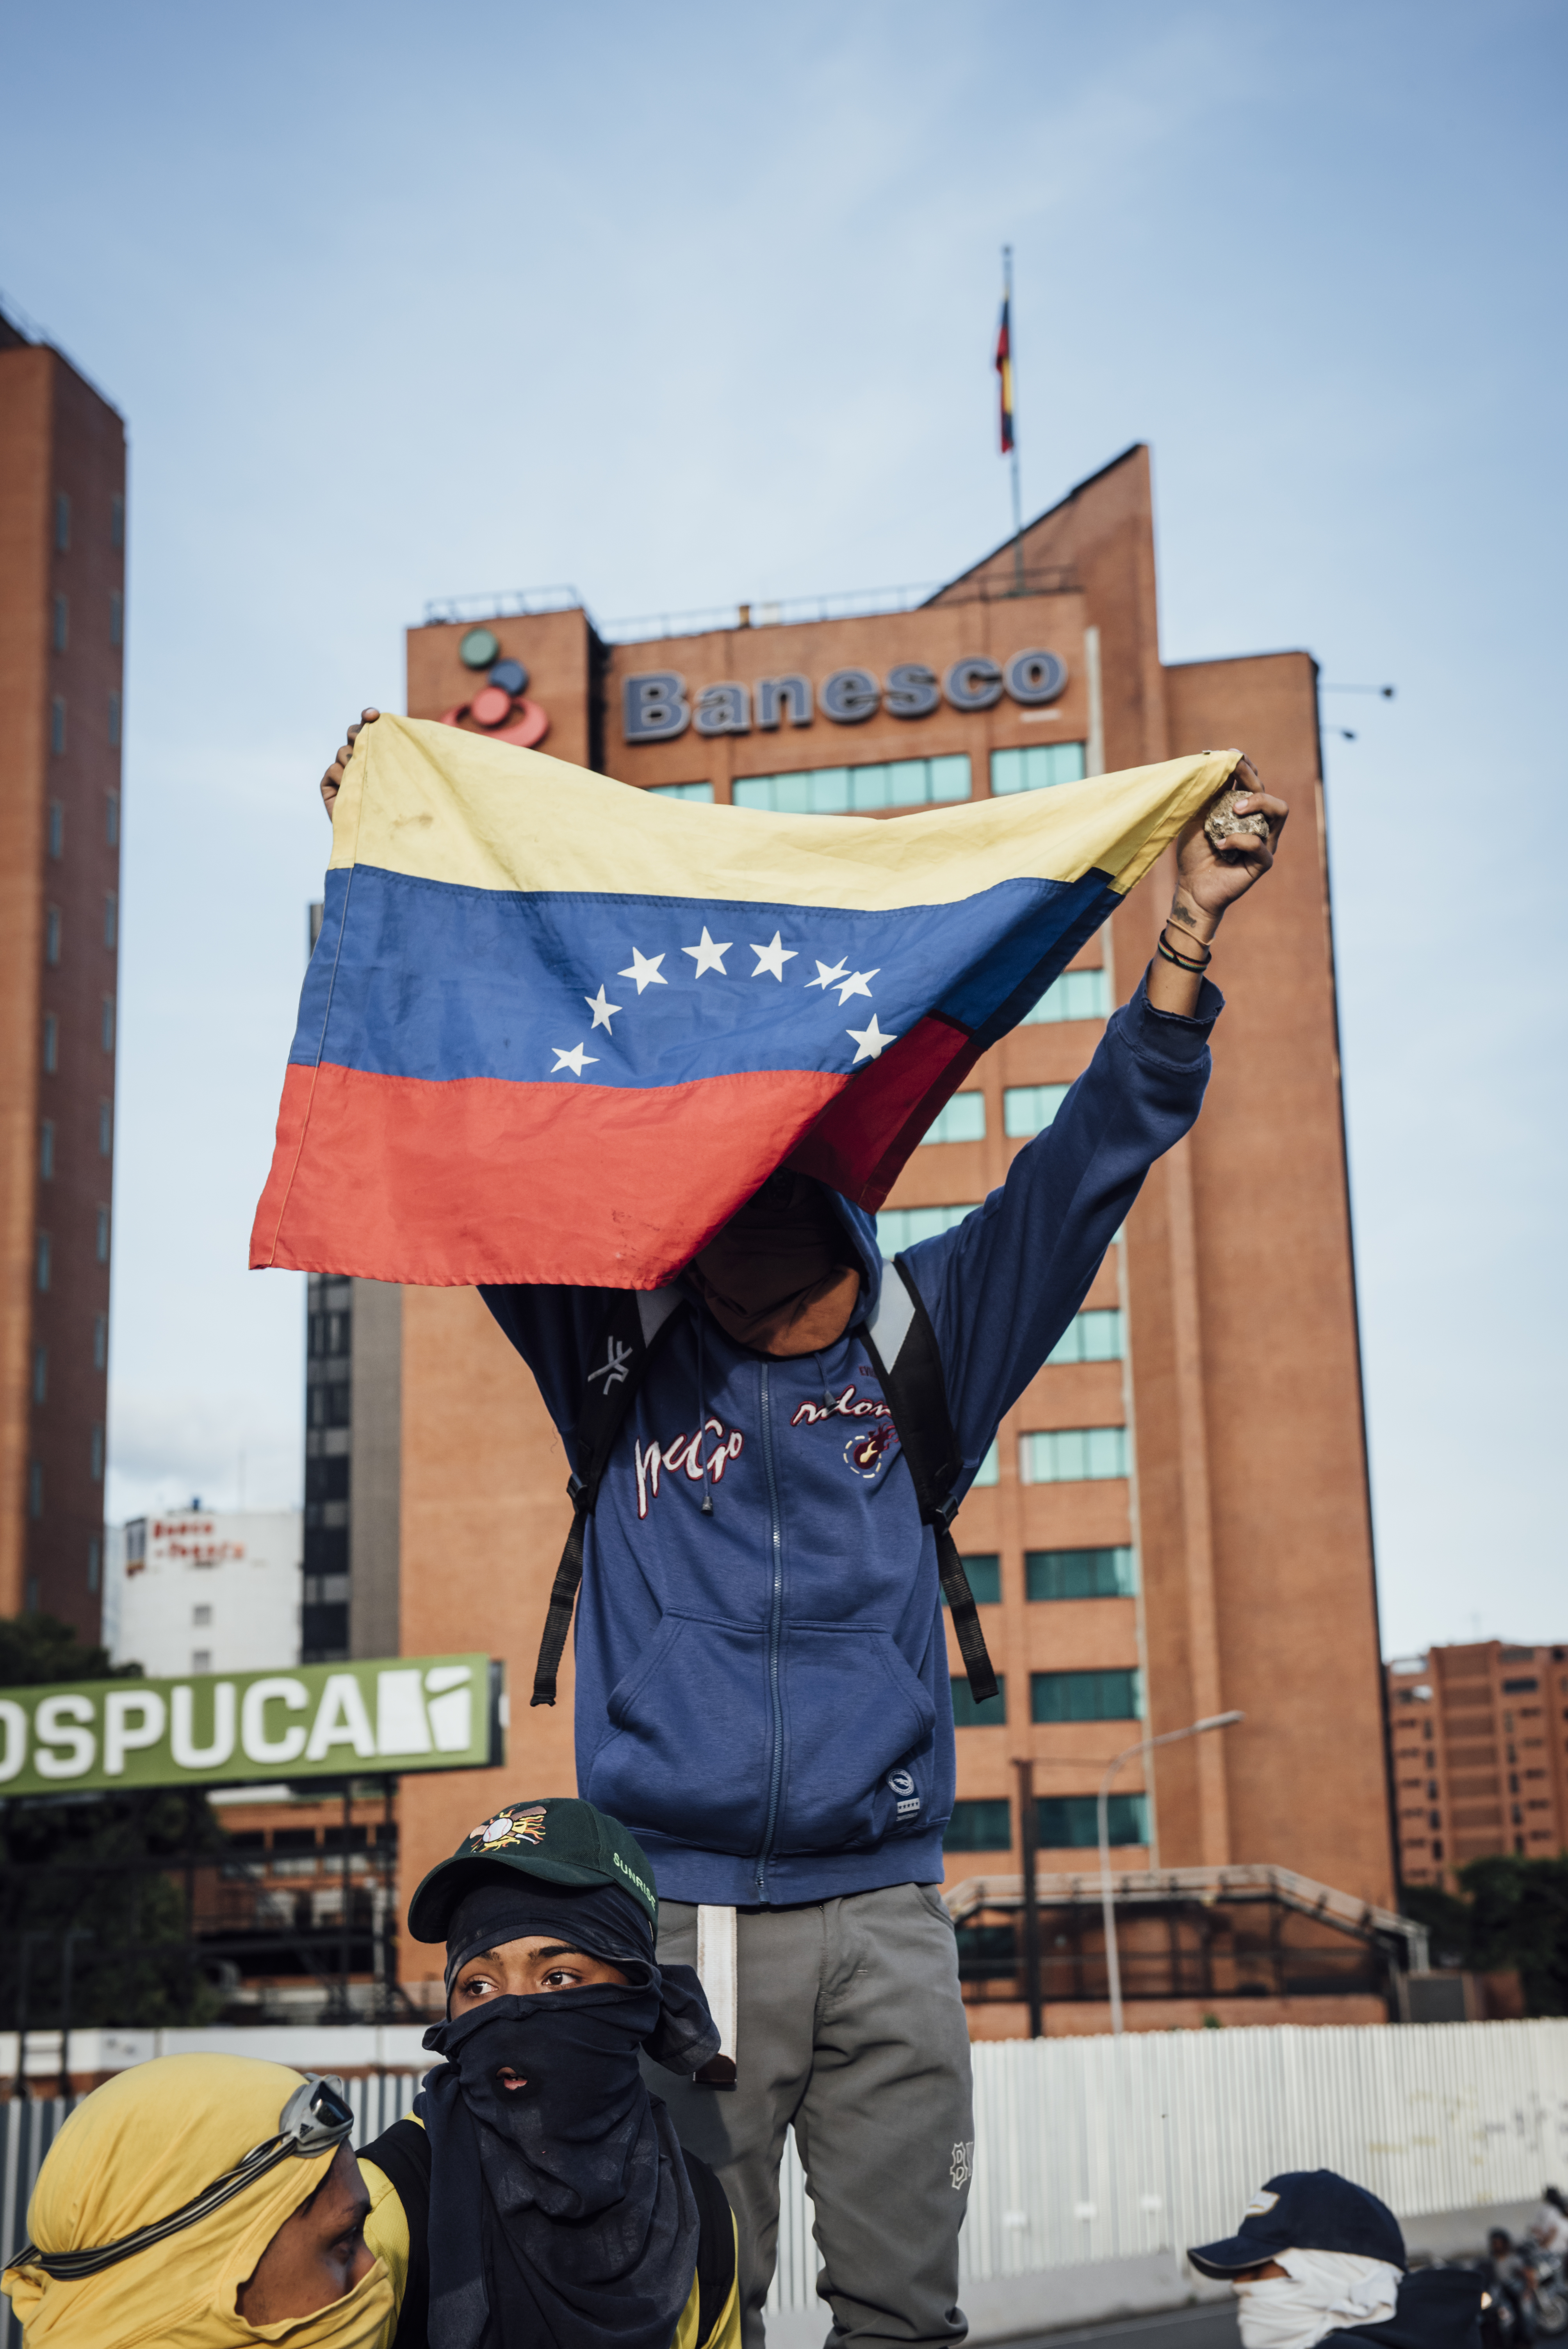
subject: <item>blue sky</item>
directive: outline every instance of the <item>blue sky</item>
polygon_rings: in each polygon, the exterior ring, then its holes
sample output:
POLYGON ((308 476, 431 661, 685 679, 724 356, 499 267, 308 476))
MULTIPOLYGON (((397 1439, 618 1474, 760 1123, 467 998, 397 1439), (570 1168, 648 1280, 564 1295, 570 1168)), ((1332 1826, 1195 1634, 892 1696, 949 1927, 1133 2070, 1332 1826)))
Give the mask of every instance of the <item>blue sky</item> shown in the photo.
POLYGON ((132 445, 122 1019, 109 1507, 187 1496, 287 1502, 300 1483, 301 1283, 242 1268, 326 840, 313 782, 362 700, 402 706, 402 632, 431 596, 571 581, 602 616, 942 578, 1007 529, 990 366, 1001 243, 1016 246, 1017 373, 1026 506, 1034 512, 1136 438, 1153 445, 1166 658, 1307 646, 1333 679, 1396 681, 1398 698, 1330 703, 1329 787, 1350 1137, 1386 1645, 1476 1636, 1568 1639, 1558 1446, 1563 1441, 1563 921, 1550 850, 1561 807, 1564 10, 1542 3, 923 5, 447 9, 357 5, 1 6, 0 288, 63 345, 127 413, 132 445))

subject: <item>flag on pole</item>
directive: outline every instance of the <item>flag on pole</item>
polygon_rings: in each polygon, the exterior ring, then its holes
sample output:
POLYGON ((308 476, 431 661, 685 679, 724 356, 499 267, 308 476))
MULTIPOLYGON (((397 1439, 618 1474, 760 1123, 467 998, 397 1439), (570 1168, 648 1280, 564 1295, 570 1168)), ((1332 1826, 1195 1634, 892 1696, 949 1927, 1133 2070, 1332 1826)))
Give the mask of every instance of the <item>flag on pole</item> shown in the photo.
POLYGON ((1010 293, 1004 295, 995 362, 999 379, 1000 419, 1000 450, 1005 455, 1015 449, 1012 367, 1010 338, 1010 293))
POLYGON ((285 1076, 273 1166, 255 1218, 250 1262, 433 1286, 514 1281, 654 1288, 672 1278, 775 1169, 788 1163, 874 1211, 937 1112, 986 1049, 1019 1019, 1186 822, 1223 787, 1239 754, 1211 753, 1030 793, 924 810, 898 819, 792 816, 661 799, 549 758, 442 725, 387 715, 359 733, 337 800, 321 933, 309 967, 285 1076))

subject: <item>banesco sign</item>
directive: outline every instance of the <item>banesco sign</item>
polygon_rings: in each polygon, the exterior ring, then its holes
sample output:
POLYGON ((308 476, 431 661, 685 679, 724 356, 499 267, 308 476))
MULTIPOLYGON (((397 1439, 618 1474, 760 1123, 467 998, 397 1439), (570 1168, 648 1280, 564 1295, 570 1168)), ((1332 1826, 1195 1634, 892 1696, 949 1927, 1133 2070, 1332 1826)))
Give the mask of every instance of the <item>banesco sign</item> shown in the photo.
POLYGON ((628 746, 676 740, 690 726, 702 737, 777 730, 786 719, 792 728, 810 726, 817 709, 836 725, 862 724, 881 709, 901 719, 918 719, 934 714, 944 701, 963 713, 992 709, 1005 694, 1024 708, 1044 707, 1058 698, 1068 681, 1066 663, 1054 652, 1037 648, 1019 652, 1002 665, 977 655, 954 661, 942 676, 920 662, 902 662, 890 668, 884 684, 872 670, 859 667, 836 669, 815 689, 803 675, 790 674, 748 683, 731 680, 707 685, 690 694, 683 675, 666 669, 628 676, 623 682, 623 730, 628 746))

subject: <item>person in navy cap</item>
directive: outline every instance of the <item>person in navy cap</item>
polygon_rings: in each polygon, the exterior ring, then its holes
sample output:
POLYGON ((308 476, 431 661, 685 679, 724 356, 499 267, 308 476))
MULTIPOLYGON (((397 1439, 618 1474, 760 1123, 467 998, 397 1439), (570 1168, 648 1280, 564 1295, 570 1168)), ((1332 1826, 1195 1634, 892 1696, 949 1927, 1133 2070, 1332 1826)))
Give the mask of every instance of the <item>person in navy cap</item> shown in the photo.
POLYGON ((1329 2169, 1276 2175, 1249 2201, 1235 2236, 1187 2251, 1191 2264, 1205 2275, 1231 2282, 1237 2294, 1243 2349, 1311 2349, 1324 2339, 1372 2341, 1392 2349, 1480 2349, 1483 2282, 1475 2272, 1453 2268, 1408 2271, 1398 2220, 1377 2197, 1329 2169))

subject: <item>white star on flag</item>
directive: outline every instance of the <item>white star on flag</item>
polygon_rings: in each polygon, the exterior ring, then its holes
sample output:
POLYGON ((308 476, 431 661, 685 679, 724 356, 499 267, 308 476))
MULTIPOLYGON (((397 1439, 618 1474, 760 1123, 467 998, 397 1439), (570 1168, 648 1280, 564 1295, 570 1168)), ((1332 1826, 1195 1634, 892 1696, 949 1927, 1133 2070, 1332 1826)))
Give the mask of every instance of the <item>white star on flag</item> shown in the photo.
POLYGON ((847 1031, 859 1046, 852 1065, 857 1065, 863 1060, 876 1060, 887 1046, 896 1040, 896 1035, 882 1033, 879 1028, 875 1012, 866 1030, 847 1031))
POLYGON ((839 988, 839 1000, 841 1008, 851 995, 864 995, 869 999, 871 991, 868 982, 879 973, 880 966, 865 972, 856 972, 850 976, 839 988))
POLYGON ((751 949, 758 957, 757 967, 752 975, 754 978, 768 973, 782 982, 784 962, 796 957, 796 950, 783 949, 781 946, 781 935, 777 929, 771 942, 767 947, 751 941, 751 949))
POLYGON ((848 964, 841 958, 831 967, 818 960, 816 965, 818 975, 816 978, 806 983, 808 988, 817 987, 825 989, 844 978, 848 970, 848 964))
POLYGON ((731 942, 715 943, 711 938, 708 927, 704 925, 701 940, 697 946, 683 947, 682 951, 694 958, 696 965, 694 977, 700 976, 707 970, 717 969, 722 976, 727 974, 722 957, 729 949, 731 942))
POLYGON ((581 1042, 569 1051, 560 1048, 552 1048, 556 1053, 555 1066, 550 1073, 554 1074, 566 1068, 580 1078, 586 1065, 596 1065, 595 1056, 586 1056, 584 1044, 581 1042))
POLYGON ((647 986, 654 984, 667 984, 662 974, 660 967, 664 958, 663 953, 650 959, 644 957, 634 947, 633 950, 634 959, 633 966, 617 973, 621 977, 634 979, 639 998, 647 986))
POLYGON ((613 1035, 612 1016, 619 1012, 623 1007, 607 1002, 605 987, 602 983, 596 997, 583 999, 593 1014, 592 1027, 596 1030, 601 1027, 613 1035))

